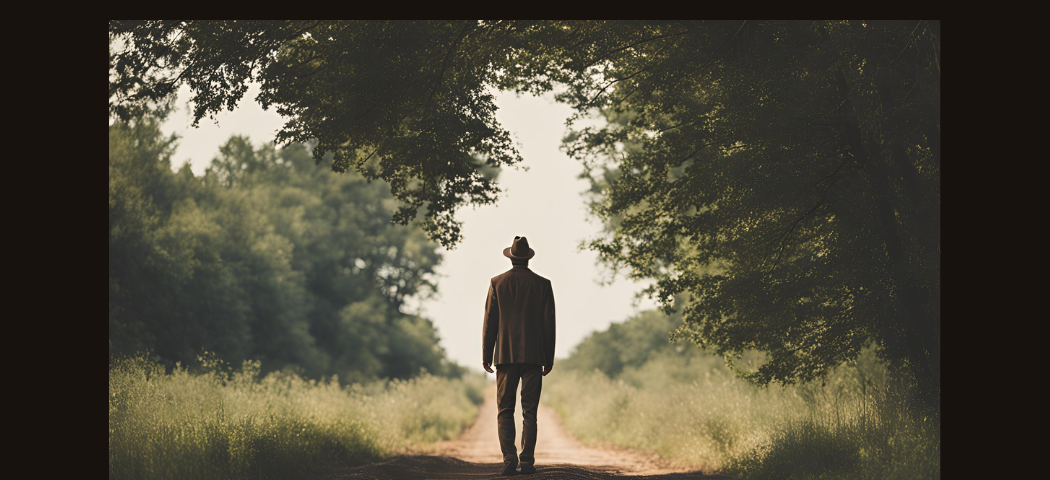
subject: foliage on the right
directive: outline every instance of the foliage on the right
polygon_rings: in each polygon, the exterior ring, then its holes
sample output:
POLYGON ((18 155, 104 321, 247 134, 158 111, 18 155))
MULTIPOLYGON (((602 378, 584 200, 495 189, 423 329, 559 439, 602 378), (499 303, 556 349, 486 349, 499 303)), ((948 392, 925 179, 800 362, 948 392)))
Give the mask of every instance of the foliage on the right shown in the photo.
POLYGON ((837 365, 856 358, 867 341, 874 341, 878 355, 917 386, 915 400, 930 416, 938 416, 940 389, 940 39, 937 21, 746 21, 631 25, 606 48, 595 40, 613 30, 610 26, 591 37, 581 32, 574 40, 585 44, 592 39, 601 72, 550 65, 550 75, 570 84, 561 98, 576 101, 580 115, 596 106, 609 121, 608 126, 577 129, 565 139, 565 150, 585 163, 592 186, 592 212, 605 223, 606 233, 589 244, 605 263, 635 278, 656 278, 653 290, 667 310, 684 307, 684 322, 672 335, 711 349, 733 363, 751 349, 767 353, 767 361, 757 369, 739 372, 757 384, 790 383, 823 378, 837 365), (687 305, 674 305, 679 293, 689 293, 687 305))

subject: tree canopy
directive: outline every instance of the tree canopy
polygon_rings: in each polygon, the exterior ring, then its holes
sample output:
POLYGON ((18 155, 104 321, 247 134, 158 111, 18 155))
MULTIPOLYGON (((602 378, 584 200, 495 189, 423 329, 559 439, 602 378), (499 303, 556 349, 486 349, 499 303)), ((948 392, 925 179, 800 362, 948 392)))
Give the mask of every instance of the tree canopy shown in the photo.
POLYGON ((652 41, 610 68, 611 98, 603 104, 608 127, 579 131, 568 139, 568 150, 587 164, 594 191, 592 211, 605 221, 609 235, 590 243, 609 264, 626 267, 632 276, 658 279, 656 291, 668 308, 678 293, 690 293, 684 324, 674 332, 725 355, 731 360, 752 349, 766 352, 770 359, 749 377, 758 382, 806 380, 822 376, 838 364, 855 358, 866 341, 876 340, 883 356, 916 377, 931 408, 938 401, 940 378, 940 210, 939 25, 933 22, 752 22, 704 27, 705 35, 652 41))
POLYGON ((930 406, 938 401, 940 378, 940 210, 939 25, 935 22, 755 22, 699 24, 697 33, 655 39, 668 29, 651 31, 649 42, 633 46, 634 54, 617 57, 600 81, 606 99, 598 102, 609 126, 577 130, 566 139, 566 150, 586 164, 592 184, 592 212, 605 222, 608 234, 589 243, 609 265, 626 268, 633 277, 658 279, 655 292, 669 310, 680 293, 688 293, 684 324, 674 333, 715 349, 731 361, 751 349, 767 352, 769 361, 746 376, 758 382, 810 380, 855 357, 868 340, 877 340, 882 356, 916 377, 930 406))
POLYGON ((114 21, 110 23, 110 114, 125 121, 168 99, 183 81, 192 88, 195 121, 226 109, 233 109, 245 94, 249 80, 261 83, 261 93, 255 100, 289 119, 275 139, 278 143, 315 141, 314 159, 333 153, 332 169, 341 172, 353 169, 369 179, 384 179, 402 205, 393 219, 404 224, 417 218, 431 237, 450 248, 459 240, 459 225, 453 218, 454 209, 465 203, 482 204, 494 202, 498 193, 491 170, 521 161, 506 131, 494 120, 495 107, 489 86, 496 79, 492 65, 501 43, 489 41, 500 32, 478 22, 330 21, 114 21))
POLYGON ((683 324, 674 332, 733 360, 752 348, 768 353, 768 362, 747 376, 758 383, 817 379, 842 361, 853 358, 870 338, 892 365, 914 375, 932 407, 939 399, 940 358, 940 24, 925 21, 636 21, 212 22, 178 21, 110 22, 110 112, 122 118, 168 97, 179 82, 187 82, 195 93, 196 118, 236 105, 250 79, 263 85, 258 101, 289 117, 277 141, 317 139, 315 159, 334 151, 333 167, 388 181, 402 206, 394 220, 406 223, 418 217, 431 237, 450 247, 459 237, 453 213, 458 205, 493 202, 498 189, 484 170, 520 162, 505 130, 494 121, 491 87, 541 94, 557 89, 557 98, 576 107, 578 118, 598 111, 610 121, 603 128, 577 128, 565 140, 566 151, 583 162, 592 184, 591 211, 606 224, 606 234, 590 243, 604 261, 636 278, 656 278, 655 292, 668 310, 683 307, 683 324))

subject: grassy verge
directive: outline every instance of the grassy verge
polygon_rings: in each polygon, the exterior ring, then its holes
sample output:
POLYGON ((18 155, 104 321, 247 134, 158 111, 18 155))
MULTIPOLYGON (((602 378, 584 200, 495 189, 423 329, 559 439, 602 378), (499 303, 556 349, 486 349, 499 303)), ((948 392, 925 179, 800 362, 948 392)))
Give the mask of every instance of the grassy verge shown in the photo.
POLYGON ((286 373, 271 373, 260 379, 258 363, 246 362, 238 371, 231 371, 214 361, 207 361, 203 372, 191 373, 183 367, 166 374, 164 367, 141 356, 114 361, 110 366, 109 449, 110 478, 186 479, 191 478, 295 478, 317 467, 366 463, 417 445, 454 437, 474 420, 486 381, 480 374, 452 380, 425 374, 406 381, 381 381, 364 385, 340 386, 337 380, 317 382, 286 373))
POLYGON ((841 366, 825 383, 757 388, 737 378, 715 357, 698 357, 685 362, 671 355, 658 356, 638 368, 630 367, 613 380, 599 372, 566 371, 545 378, 544 394, 571 432, 585 442, 605 442, 654 452, 669 459, 695 465, 707 472, 720 472, 749 479, 867 478, 892 479, 940 478, 940 441, 938 427, 913 413, 902 398, 903 388, 890 379, 869 350, 858 364, 841 366))

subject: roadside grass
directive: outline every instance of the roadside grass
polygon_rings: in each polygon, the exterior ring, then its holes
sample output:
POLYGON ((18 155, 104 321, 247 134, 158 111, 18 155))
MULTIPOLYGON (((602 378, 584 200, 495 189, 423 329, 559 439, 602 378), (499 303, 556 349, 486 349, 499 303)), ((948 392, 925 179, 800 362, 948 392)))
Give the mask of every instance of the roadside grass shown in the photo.
POLYGON ((722 473, 748 479, 790 479, 833 478, 924 479, 940 477, 940 439, 938 426, 913 412, 904 398, 908 390, 890 376, 871 350, 866 350, 855 364, 839 366, 826 381, 792 386, 756 387, 733 375, 716 356, 686 358, 662 354, 637 367, 629 367, 613 380, 600 371, 586 372, 570 370, 545 377, 544 394, 571 432, 585 442, 604 442, 649 451, 673 460, 696 466, 706 473, 722 473))
POLYGON ((274 372, 260 378, 258 362, 246 362, 235 371, 212 358, 204 358, 202 371, 193 373, 181 366, 167 373, 164 367, 141 355, 113 361, 110 366, 109 399, 109 471, 111 479, 136 478, 167 479, 255 478, 264 479, 297 478, 314 469, 338 465, 354 465, 370 462, 412 447, 454 437, 474 421, 487 381, 481 374, 468 374, 457 380, 423 374, 409 380, 378 381, 363 385, 341 386, 336 378, 325 381, 306 380, 292 373, 274 372))

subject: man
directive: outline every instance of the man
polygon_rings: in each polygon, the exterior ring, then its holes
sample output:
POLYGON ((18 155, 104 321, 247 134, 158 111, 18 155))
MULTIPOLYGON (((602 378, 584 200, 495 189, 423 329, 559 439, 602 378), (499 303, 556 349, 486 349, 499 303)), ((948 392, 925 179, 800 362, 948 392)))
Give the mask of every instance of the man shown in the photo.
POLYGON ((497 380, 498 434, 504 459, 503 475, 514 475, 520 459, 521 473, 535 473, 534 456, 537 429, 536 420, 542 380, 553 368, 555 343, 555 308, 551 282, 528 269, 528 262, 535 254, 525 237, 515 236, 511 247, 503 249, 503 255, 511 259, 512 269, 491 279, 485 309, 483 332, 483 368, 492 374, 491 364, 495 363, 497 380), (522 449, 520 456, 516 453, 514 420, 515 396, 520 378, 521 384, 521 402, 523 414, 522 449))

